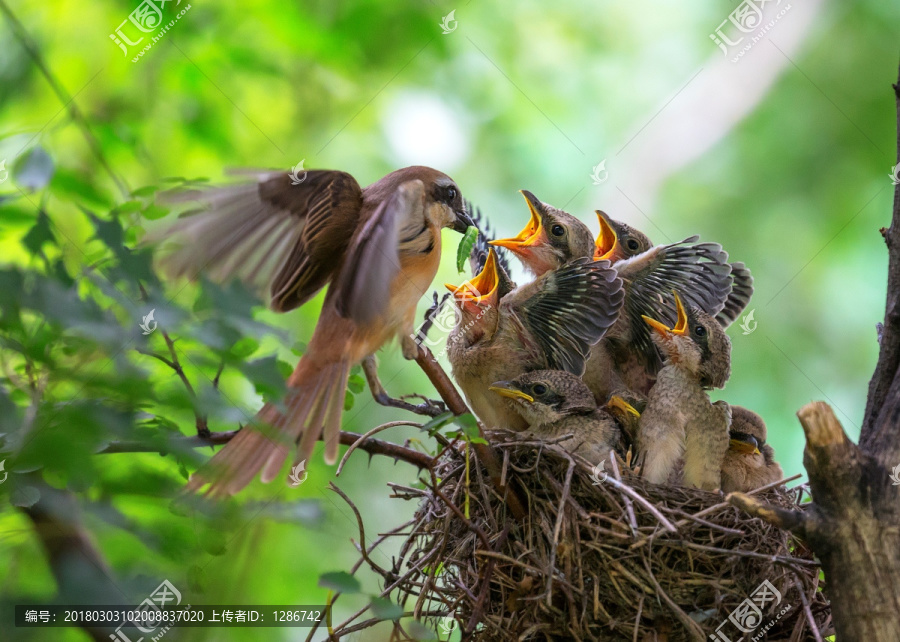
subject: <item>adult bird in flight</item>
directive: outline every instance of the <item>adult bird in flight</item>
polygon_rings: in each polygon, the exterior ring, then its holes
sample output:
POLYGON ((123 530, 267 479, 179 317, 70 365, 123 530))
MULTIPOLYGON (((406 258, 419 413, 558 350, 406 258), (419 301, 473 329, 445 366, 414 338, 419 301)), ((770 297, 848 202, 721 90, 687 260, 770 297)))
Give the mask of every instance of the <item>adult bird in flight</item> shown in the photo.
POLYGON ((267 402, 252 421, 189 480, 187 491, 196 491, 210 483, 209 495, 221 496, 241 491, 261 470, 264 483, 277 476, 290 449, 296 448, 295 462, 306 460, 323 434, 325 461, 333 464, 337 459, 344 396, 350 369, 397 335, 405 358, 415 359, 419 348, 412 338, 416 305, 429 288, 440 263, 442 227, 464 232, 470 224, 460 189, 450 177, 429 167, 411 166, 391 173, 364 189, 345 171, 309 170, 303 183, 292 185, 287 172, 262 172, 254 182, 182 195, 183 200, 199 199, 206 207, 199 213, 184 218, 154 237, 173 246, 160 260, 162 270, 172 276, 196 277, 202 270, 219 282, 234 277, 267 292, 271 308, 282 313, 308 302, 326 283, 330 285, 308 349, 287 381, 288 393, 282 406, 267 402))

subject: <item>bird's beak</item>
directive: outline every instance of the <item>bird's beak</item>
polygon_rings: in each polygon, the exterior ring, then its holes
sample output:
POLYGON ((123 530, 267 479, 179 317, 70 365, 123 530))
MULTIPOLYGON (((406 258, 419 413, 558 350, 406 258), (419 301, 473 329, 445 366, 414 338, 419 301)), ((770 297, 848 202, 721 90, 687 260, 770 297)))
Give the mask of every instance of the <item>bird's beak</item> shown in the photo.
POLYGON ((620 396, 612 396, 607 403, 607 407, 617 409, 623 413, 632 415, 636 418, 640 418, 640 413, 620 396))
POLYGON ((514 252, 519 252, 527 248, 543 244, 547 241, 546 234, 543 228, 539 211, 542 205, 539 199, 533 194, 526 190, 520 190, 525 198, 529 208, 531 218, 529 223, 516 237, 492 241, 490 245, 504 247, 514 252))
POLYGON ((732 438, 729 442, 729 450, 741 454, 761 454, 756 443, 732 438))
POLYGON ((611 226, 605 213, 599 210, 595 210, 600 224, 600 232, 596 238, 595 245, 594 260, 598 260, 605 259, 613 261, 617 260, 616 251, 619 247, 617 234, 611 226))
POLYGON ((496 381, 488 389, 504 397, 512 399, 521 399, 530 403, 534 401, 533 397, 519 390, 509 381, 496 381))
POLYGON ((465 234, 469 227, 477 227, 474 222, 466 211, 464 209, 455 211, 455 220, 451 228, 458 233, 465 234))
POLYGON ((677 293, 673 291, 677 310, 677 321, 675 326, 671 328, 660 322, 645 315, 641 315, 645 322, 654 330, 664 337, 671 335, 676 335, 683 336, 688 334, 688 319, 683 305, 677 293))
POLYGON ((499 284, 499 273, 496 253, 491 247, 484 267, 480 273, 468 281, 458 286, 448 283, 444 285, 451 292, 458 301, 464 304, 470 302, 477 304, 493 299, 497 292, 499 284))

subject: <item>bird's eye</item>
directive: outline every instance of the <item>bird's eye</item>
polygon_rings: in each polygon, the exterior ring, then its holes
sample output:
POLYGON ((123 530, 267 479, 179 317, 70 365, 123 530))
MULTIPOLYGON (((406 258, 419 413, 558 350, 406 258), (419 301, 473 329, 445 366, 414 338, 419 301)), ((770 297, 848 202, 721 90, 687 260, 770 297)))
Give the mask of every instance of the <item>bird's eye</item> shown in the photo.
POLYGON ((551 227, 551 232, 554 236, 559 237, 563 236, 565 233, 565 229, 562 225, 556 224, 551 227))
POLYGON ((448 201, 452 201, 456 199, 457 194, 457 190, 453 187, 449 187, 447 190, 447 195, 448 201))
POLYGON ((546 386, 542 384, 535 384, 532 388, 532 390, 535 394, 539 396, 544 394, 547 390, 546 386))
POLYGON ((695 333, 698 337, 702 337, 706 335, 706 329, 703 325, 698 325, 695 329, 695 333))
POLYGON ((632 251, 637 251, 639 248, 639 244, 636 240, 632 239, 631 239, 627 241, 627 247, 632 251))

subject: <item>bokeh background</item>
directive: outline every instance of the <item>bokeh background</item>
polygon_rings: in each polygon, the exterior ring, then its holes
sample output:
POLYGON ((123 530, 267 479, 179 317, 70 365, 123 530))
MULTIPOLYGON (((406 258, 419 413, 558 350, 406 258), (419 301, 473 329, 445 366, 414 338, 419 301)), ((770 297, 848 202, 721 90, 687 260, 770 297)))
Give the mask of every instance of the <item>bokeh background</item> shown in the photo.
MULTIPOLYGON (((646 231, 656 243, 697 235, 720 243, 754 272, 756 290, 743 325, 731 327, 733 375, 720 397, 760 412, 786 474, 802 473, 803 437, 794 412, 811 399, 831 402, 850 435, 856 437, 877 352, 876 323, 883 317, 887 259, 879 229, 890 222, 896 122, 892 84, 897 78, 899 5, 878 0, 767 2, 761 29, 745 33, 721 27, 735 44, 723 52, 710 36, 738 5, 734 3, 554 2, 485 3, 349 1, 211 3, 168 2, 162 15, 177 22, 138 58, 153 33, 125 53, 109 38, 138 2, 0 2, 0 158, 9 176, 0 168, 0 362, 0 431, 9 479, 0 488, 0 603, 52 600, 60 589, 24 509, 40 504, 40 476, 52 487, 70 491, 121 595, 144 595, 166 578, 194 603, 322 604, 329 591, 317 585, 321 573, 350 570, 359 536, 352 510, 327 486, 335 481, 360 508, 370 539, 408 520, 415 506, 391 497, 387 482, 414 485, 417 473, 407 465, 356 453, 339 478, 316 457, 302 486, 254 484, 231 508, 215 515, 172 508, 171 499, 208 449, 163 456, 152 453, 93 454, 114 439, 164 440, 194 433, 194 410, 208 414, 212 430, 233 430, 279 389, 278 374, 294 364, 314 326, 321 297, 300 311, 274 316, 236 288, 155 281, 146 253, 131 251, 147 231, 170 214, 156 194, 189 178, 221 182, 228 167, 340 168, 366 184, 403 165, 428 164, 448 172, 503 236, 515 234, 528 219, 518 190, 525 188, 583 218, 596 232, 597 207, 646 231), (165 364, 138 351, 169 354, 160 331, 144 337, 137 326, 151 308, 174 339, 196 399, 165 364), (141 301, 137 280, 147 285, 149 300, 141 301), (211 381, 225 363, 218 393, 211 381)), ((381 376, 392 394, 431 393, 426 378, 391 345, 381 353, 381 376)), ((375 405, 356 378, 344 427, 357 433, 406 415, 375 405)), ((183 640, 259 640, 252 629, 191 629, 167 634, 183 640)), ((342 597, 335 610, 339 621, 368 603, 378 578, 360 573, 361 593, 342 597)), ((457 238, 447 232, 444 265, 435 284, 462 280, 452 261, 457 238)), ((13 629, 6 608, 0 616, 3 640, 44 640, 47 633, 13 629)), ((267 640, 306 639, 302 629, 268 629, 267 640)), ((53 629, 53 640, 90 639, 78 629, 53 629)), ((419 437, 413 427, 382 434, 396 441, 419 437)), ((373 555, 387 566, 393 550, 389 544, 373 555)))

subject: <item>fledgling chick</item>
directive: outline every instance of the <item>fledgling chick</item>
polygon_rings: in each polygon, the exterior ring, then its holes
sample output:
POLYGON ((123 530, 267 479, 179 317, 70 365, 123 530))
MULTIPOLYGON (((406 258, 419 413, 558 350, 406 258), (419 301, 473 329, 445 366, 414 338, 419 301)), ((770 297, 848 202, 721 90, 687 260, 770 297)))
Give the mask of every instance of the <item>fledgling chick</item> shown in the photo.
POLYGON ((607 261, 576 260, 546 273, 531 283, 512 289, 508 278, 499 267, 495 251, 491 249, 483 270, 471 280, 459 286, 448 284, 461 315, 448 338, 447 351, 453 374, 474 412, 489 429, 523 430, 527 425, 519 414, 489 391, 491 384, 498 380, 514 378, 526 372, 544 369, 564 370, 580 376, 591 346, 599 340, 617 317, 623 299, 622 284, 607 261))
POLYGON ((501 397, 527 422, 529 432, 541 438, 552 438, 572 433, 575 438, 561 442, 560 446, 593 462, 605 461, 609 455, 609 451, 617 448, 621 438, 619 427, 610 414, 598 408, 591 392, 579 377, 565 371, 553 370, 543 370, 526 373, 510 381, 496 381, 489 389, 501 397))
POLYGON ((337 458, 344 397, 350 369, 394 337, 399 337, 404 357, 414 359, 419 349, 412 337, 416 305, 431 284, 441 259, 441 229, 448 227, 464 233, 470 223, 459 188, 449 176, 428 167, 417 166, 396 170, 363 189, 351 175, 341 171, 309 170, 301 184, 293 184, 287 172, 263 172, 254 183, 204 190, 196 196, 208 209, 179 220, 158 236, 176 246, 160 261, 170 275, 195 277, 202 270, 218 281, 236 277, 267 291, 272 309, 282 312, 298 307, 329 286, 309 347, 288 379, 284 413, 275 403, 266 403, 253 420, 191 478, 186 490, 195 491, 210 483, 209 495, 218 496, 237 493, 260 472, 263 482, 276 477, 291 449, 298 462, 309 458, 320 436, 325 441, 324 458, 330 464, 337 458))
MULTIPOLYGON (((602 211, 595 210, 601 227, 595 242, 595 259, 606 259, 613 263, 630 258, 648 250, 654 245, 647 235, 626 223, 615 220, 602 211)), ((720 324, 727 329, 746 307, 753 293, 753 278, 749 270, 743 262, 731 262, 732 288, 720 312, 715 315, 720 324)))
POLYGON ((676 315, 668 293, 677 288, 688 303, 714 315, 722 310, 731 292, 732 282, 727 255, 717 243, 698 243, 698 236, 691 237, 681 242, 651 247, 648 238, 636 230, 598 213, 601 231, 596 242, 585 224, 569 214, 542 202, 529 192, 524 192, 532 220, 517 237, 490 243, 509 249, 532 272, 539 275, 545 270, 574 258, 585 257, 614 261, 613 266, 624 281, 625 303, 615 324, 600 342, 592 348, 583 378, 594 394, 598 404, 604 403, 614 391, 625 390, 646 394, 655 379, 656 372, 662 367, 662 360, 641 317, 647 315, 672 322, 676 315))
POLYGON ((766 443, 767 432, 765 424, 761 417, 752 411, 740 406, 731 406, 732 416, 729 447, 725 455, 721 469, 722 492, 747 492, 783 479, 784 474, 782 468, 775 460, 774 449, 766 443))
POLYGON ((724 387, 730 373, 730 340, 716 320, 696 306, 686 311, 676 292, 677 323, 671 328, 645 315, 644 320, 653 330, 653 340, 665 356, 665 365, 658 373, 656 382, 650 391, 647 406, 640 418, 638 441, 638 458, 642 465, 641 474, 650 482, 660 484, 669 482, 677 470, 679 461, 683 462, 683 481, 685 485, 707 490, 717 490, 720 486, 720 472, 723 459, 728 448, 731 419, 731 406, 721 401, 712 404, 706 390, 724 387))
POLYGON ((567 212, 542 202, 534 194, 527 190, 521 190, 529 208, 531 219, 524 229, 515 237, 493 241, 489 244, 508 249, 518 257, 527 270, 537 277, 568 262, 573 259, 593 256, 594 242, 589 228, 581 221, 567 212))

